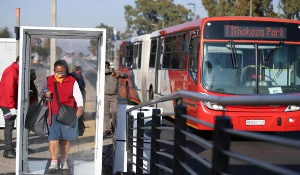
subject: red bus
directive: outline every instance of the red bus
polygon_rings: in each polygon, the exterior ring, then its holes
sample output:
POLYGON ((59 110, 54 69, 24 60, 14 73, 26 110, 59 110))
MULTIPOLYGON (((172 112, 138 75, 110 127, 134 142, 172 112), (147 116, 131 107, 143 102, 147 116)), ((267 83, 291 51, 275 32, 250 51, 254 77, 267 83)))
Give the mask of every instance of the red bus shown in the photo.
MULTIPOLYGON (((120 51, 119 71, 126 72, 130 77, 126 80, 120 80, 120 95, 131 101, 139 103, 180 90, 185 90, 219 96, 259 95, 270 94, 291 94, 300 95, 300 21, 274 18, 254 17, 208 17, 205 18, 162 29, 149 34, 131 38, 123 41, 120 51)), ((216 116, 226 115, 231 117, 233 128, 238 130, 259 131, 300 131, 300 106, 292 104, 286 106, 282 105, 257 106, 232 105, 224 106, 207 101, 194 101, 183 99, 183 103, 187 105, 188 114, 213 124, 216 116)), ((174 110, 174 102, 160 104, 166 113, 174 110)), ((200 130, 210 130, 207 127, 188 121, 189 125, 200 130)))

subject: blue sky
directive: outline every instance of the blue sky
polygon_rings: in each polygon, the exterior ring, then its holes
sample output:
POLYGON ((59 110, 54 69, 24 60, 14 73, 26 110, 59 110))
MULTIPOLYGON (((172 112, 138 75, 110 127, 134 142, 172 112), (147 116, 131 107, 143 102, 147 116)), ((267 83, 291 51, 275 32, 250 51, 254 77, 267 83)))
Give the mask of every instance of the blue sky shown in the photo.
MULTIPOLYGON (((126 28, 126 22, 124 18, 124 6, 129 4, 130 5, 135 6, 135 0, 57 0, 57 27, 74 27, 91 28, 95 27, 101 23, 114 27, 119 31, 124 32, 126 28)), ((7 26, 14 37, 14 27, 16 24, 16 8, 21 8, 21 17, 20 22, 22 26, 51 26, 51 0, 0 0, 0 30, 7 26)), ((174 4, 181 4, 193 11, 195 6, 191 5, 187 3, 192 3, 196 5, 196 14, 202 18, 207 16, 207 13, 202 4, 201 0, 174 0, 174 4)), ((64 49, 72 48, 73 50, 87 52, 87 46, 89 45, 89 41, 71 41, 66 40, 58 42, 58 45, 64 49)), ((278 4, 278 0, 274 0, 274 4, 278 4)), ((275 10, 278 5, 274 5, 275 10)))
MULTIPOLYGON (((124 17, 124 6, 129 4, 134 6, 134 0, 57 0, 57 27, 94 27, 102 23, 115 27, 118 31, 124 32, 126 28, 126 23, 124 17)), ((28 26, 51 26, 51 0, 0 0, 0 28, 8 27, 11 32, 13 31, 13 27, 16 23, 16 8, 21 8, 21 25, 28 26)), ((202 5, 201 0, 175 0, 174 3, 183 5, 192 10, 193 10, 193 5, 187 5, 188 3, 192 3, 196 4, 196 13, 202 17, 208 16, 202 5)))
MULTIPOLYGON (((102 23, 114 27, 119 31, 124 32, 126 28, 126 22, 124 18, 124 6, 129 4, 130 5, 135 6, 134 0, 57 0, 57 27, 71 27, 92 28, 102 23)), ((20 22, 22 26, 51 26, 51 0, 0 0, 0 29, 8 27, 11 33, 15 36, 14 31, 14 27, 16 24, 16 8, 21 8, 21 15, 20 22)), ((194 11, 194 7, 187 3, 192 3, 196 4, 196 14, 206 18, 207 13, 203 7, 201 0, 174 0, 174 4, 181 4, 194 11)), ((83 52, 87 52, 86 46, 81 46, 85 43, 88 44, 88 41, 82 42, 80 46, 73 42, 70 45, 70 41, 60 41, 57 45, 61 44, 63 48, 70 47, 75 48, 73 47, 83 48, 83 52)))
MULTIPOLYGON (((57 0, 57 27, 73 27, 92 28, 102 23, 114 27, 119 31, 124 32, 126 28, 126 22, 124 18, 124 6, 129 4, 130 5, 135 6, 134 0, 57 0)), ((7 26, 14 37, 14 27, 16 24, 16 8, 21 8, 21 16, 20 23, 24 26, 51 26, 51 0, 0 0, 0 30, 7 26)), ((196 5, 196 14, 202 18, 207 16, 207 13, 202 4, 201 0, 174 0, 174 4, 181 4, 193 11, 195 6, 191 5, 187 3, 192 3, 196 5)), ((83 44, 88 45, 88 40, 79 45, 74 42, 70 44, 70 41, 61 41, 62 47, 76 47, 84 49, 84 52, 87 52, 86 46, 82 46, 83 44)), ((279 0, 274 0, 276 4, 279 0)), ((273 6, 276 10, 276 5, 273 6)))

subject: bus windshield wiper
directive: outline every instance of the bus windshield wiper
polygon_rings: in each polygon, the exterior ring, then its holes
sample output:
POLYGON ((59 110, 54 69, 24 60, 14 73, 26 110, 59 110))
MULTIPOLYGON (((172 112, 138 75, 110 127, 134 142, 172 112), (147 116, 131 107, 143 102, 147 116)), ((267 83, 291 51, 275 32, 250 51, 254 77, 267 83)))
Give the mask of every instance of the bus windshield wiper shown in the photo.
POLYGON ((278 49, 282 47, 284 44, 283 40, 282 42, 281 40, 276 46, 273 50, 272 48, 272 50, 269 54, 264 60, 264 65, 268 64, 269 62, 273 57, 278 49))
POLYGON ((237 54, 234 42, 231 40, 230 40, 228 44, 230 45, 231 52, 231 56, 232 60, 233 68, 238 68, 237 58, 237 54))

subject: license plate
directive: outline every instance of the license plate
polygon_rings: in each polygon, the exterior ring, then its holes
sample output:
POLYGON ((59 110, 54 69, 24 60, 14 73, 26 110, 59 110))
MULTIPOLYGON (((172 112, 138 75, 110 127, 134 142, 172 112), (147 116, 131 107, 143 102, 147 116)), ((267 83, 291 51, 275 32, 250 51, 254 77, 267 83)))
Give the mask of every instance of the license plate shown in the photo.
POLYGON ((265 120, 246 120, 246 125, 265 125, 265 120))

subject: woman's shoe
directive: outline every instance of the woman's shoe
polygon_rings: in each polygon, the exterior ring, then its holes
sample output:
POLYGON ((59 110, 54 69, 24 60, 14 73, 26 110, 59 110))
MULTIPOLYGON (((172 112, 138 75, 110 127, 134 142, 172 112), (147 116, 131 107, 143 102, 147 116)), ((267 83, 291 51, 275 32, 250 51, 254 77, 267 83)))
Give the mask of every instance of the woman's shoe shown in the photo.
POLYGON ((49 167, 49 170, 57 170, 58 168, 58 162, 56 161, 51 161, 51 163, 49 167))
POLYGON ((60 163, 60 169, 67 170, 65 169, 69 169, 67 162, 68 161, 64 161, 60 163))
POLYGON ((3 153, 3 157, 8 158, 16 159, 14 158, 16 158, 16 154, 15 150, 5 150, 3 153))
POLYGON ((103 134, 104 135, 108 135, 112 133, 111 130, 105 130, 103 134))

